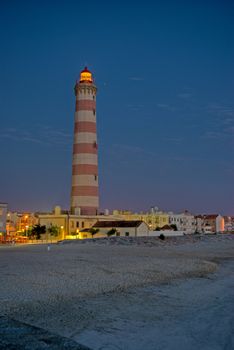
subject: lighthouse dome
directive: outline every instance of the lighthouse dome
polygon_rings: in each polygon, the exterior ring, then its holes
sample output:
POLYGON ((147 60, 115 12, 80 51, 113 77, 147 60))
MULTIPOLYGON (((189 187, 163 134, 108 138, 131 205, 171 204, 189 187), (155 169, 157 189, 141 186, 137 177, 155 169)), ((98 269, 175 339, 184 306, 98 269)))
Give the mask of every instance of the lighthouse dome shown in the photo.
POLYGON ((92 74, 88 69, 89 68, 85 67, 84 70, 81 71, 80 76, 80 83, 93 83, 92 74))

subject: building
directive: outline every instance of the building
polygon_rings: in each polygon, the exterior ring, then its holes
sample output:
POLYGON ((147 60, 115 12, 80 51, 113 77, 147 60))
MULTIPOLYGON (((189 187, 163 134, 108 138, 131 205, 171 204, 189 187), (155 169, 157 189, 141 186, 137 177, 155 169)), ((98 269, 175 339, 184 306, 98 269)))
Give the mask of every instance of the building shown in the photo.
POLYGON ((196 221, 195 217, 186 210, 183 213, 179 214, 174 214, 173 212, 169 212, 169 224, 171 225, 175 225, 178 231, 183 231, 183 232, 188 234, 195 233, 196 231, 196 221))
POLYGON ((225 222, 224 217, 223 217, 220 215, 219 214, 216 218, 216 232, 219 233, 223 233, 225 229, 225 222))
POLYGON ((103 235, 106 237, 110 231, 114 232, 115 231, 114 235, 117 236, 125 236, 123 237, 129 236, 133 237, 140 236, 147 236, 149 232, 149 228, 147 224, 144 222, 140 220, 125 220, 121 221, 117 220, 118 221, 100 221, 96 222, 93 226, 93 228, 97 229, 100 231, 96 234, 99 235, 103 235))
POLYGON ((82 230, 91 228, 97 221, 114 220, 118 220, 118 217, 106 215, 78 215, 72 214, 68 211, 64 211, 57 205, 52 213, 44 213, 38 214, 39 224, 41 225, 45 225, 47 229, 53 226, 58 228, 59 234, 59 239, 72 238, 72 237, 79 238, 86 238, 81 235, 82 230))
POLYGON ((216 219, 218 216, 218 214, 209 214, 207 215, 203 215, 203 231, 206 233, 215 233, 216 231, 216 219))
POLYGON ((196 215, 194 216, 195 220, 195 224, 196 226, 195 233, 203 233, 203 216, 201 215, 196 215))
POLYGON ((232 232, 233 234, 234 230, 234 217, 230 216, 224 216, 224 224, 225 224, 224 228, 226 232, 232 232))
POLYGON ((96 119, 96 95, 97 89, 93 82, 92 73, 86 68, 81 72, 79 82, 76 82, 75 88, 76 104, 75 114, 74 137, 73 150, 72 173, 71 206, 71 214, 78 215, 97 215, 99 206, 98 169, 96 119))
POLYGON ((17 212, 13 212, 9 211, 7 214, 7 231, 11 236, 16 234, 25 233, 35 225, 38 224, 38 218, 36 214, 28 212, 21 213, 17 212))
POLYGON ((153 211, 152 210, 148 213, 142 213, 144 212, 138 213, 133 213, 129 211, 118 210, 114 210, 113 213, 119 220, 141 220, 143 221, 149 226, 150 230, 155 230, 156 228, 160 228, 164 226, 169 224, 169 217, 168 213, 159 210, 153 211))
POLYGON ((7 213, 7 207, 8 207, 7 203, 0 203, 0 240, 2 240, 6 238, 6 229, 7 213))
POLYGON ((161 211, 156 211, 158 212, 152 212, 148 214, 141 216, 144 221, 148 224, 151 230, 154 230, 158 228, 160 229, 161 228, 164 226, 169 224, 169 214, 161 211))
POLYGON ((19 214, 16 212, 8 211, 7 216, 7 220, 6 225, 7 235, 11 237, 13 237, 15 236, 19 226, 19 214))

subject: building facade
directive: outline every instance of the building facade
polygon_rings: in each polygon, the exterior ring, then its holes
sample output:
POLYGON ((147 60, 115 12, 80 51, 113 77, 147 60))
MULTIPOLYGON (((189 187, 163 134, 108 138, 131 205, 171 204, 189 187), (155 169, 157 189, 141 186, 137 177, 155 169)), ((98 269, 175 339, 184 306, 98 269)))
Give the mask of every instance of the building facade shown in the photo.
POLYGON ((7 207, 8 207, 7 203, 0 203, 0 239, 5 239, 6 237, 6 229, 7 213, 7 207))
POLYGON ((108 220, 110 221, 98 221, 92 226, 100 231, 97 233, 97 237, 106 237, 111 230, 115 230, 114 236, 133 237, 146 236, 149 234, 149 228, 147 224, 143 221, 139 220, 126 220, 122 221, 118 220, 116 221, 112 221, 108 220))
POLYGON ((96 131, 96 95, 97 89, 93 82, 92 73, 86 68, 81 72, 79 82, 76 83, 75 88, 76 103, 75 118, 73 152, 72 171, 71 207, 71 214, 78 215, 97 215, 99 206, 98 170, 97 132, 96 131))
POLYGON ((195 233, 196 231, 196 220, 194 216, 187 211, 184 212, 180 214, 175 214, 171 212, 169 212, 169 224, 171 225, 175 225, 178 231, 183 231, 188 234, 195 233))
POLYGON ((83 238, 82 233, 81 235, 82 230, 91 228, 97 221, 112 220, 118 220, 118 217, 114 216, 104 215, 92 215, 94 216, 86 215, 79 215, 71 214, 70 212, 61 210, 61 208, 57 205, 52 213, 38 214, 39 224, 46 226, 47 230, 53 226, 57 228, 59 233, 58 239, 62 239, 74 237, 79 238, 83 238))
POLYGON ((115 210, 114 209, 113 214, 113 215, 119 218, 119 220, 141 220, 145 222, 151 230, 155 230, 157 228, 161 228, 164 226, 169 224, 169 217, 168 213, 161 211, 156 211, 154 212, 152 211, 148 213, 132 213, 131 211, 115 210))

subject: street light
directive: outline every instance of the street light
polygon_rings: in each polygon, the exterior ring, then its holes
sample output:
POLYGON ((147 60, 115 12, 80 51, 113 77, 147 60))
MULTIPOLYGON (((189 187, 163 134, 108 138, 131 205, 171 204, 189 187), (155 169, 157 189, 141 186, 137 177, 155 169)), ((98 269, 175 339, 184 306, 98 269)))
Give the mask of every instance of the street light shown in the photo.
POLYGON ((62 239, 64 239, 64 226, 60 226, 60 230, 62 234, 62 239))

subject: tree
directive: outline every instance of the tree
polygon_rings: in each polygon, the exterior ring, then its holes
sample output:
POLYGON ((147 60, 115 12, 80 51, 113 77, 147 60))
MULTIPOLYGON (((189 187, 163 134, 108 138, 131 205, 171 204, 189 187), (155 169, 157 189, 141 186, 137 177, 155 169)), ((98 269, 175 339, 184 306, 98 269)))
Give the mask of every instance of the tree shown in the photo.
POLYGON ((59 233, 59 228, 56 226, 51 226, 48 228, 48 232, 49 232, 51 236, 57 237, 59 233))
POLYGON ((114 228, 110 229, 107 233, 108 238, 109 237, 115 234, 116 234, 117 230, 114 228))
POLYGON ((93 239, 93 236, 99 232, 99 229, 91 227, 89 230, 89 233, 91 233, 93 239))
POLYGON ((173 230, 175 231, 179 230, 177 228, 177 225, 176 224, 172 224, 170 225, 173 230))
POLYGON ((42 234, 46 233, 46 227, 47 226, 38 224, 34 226, 33 225, 31 232, 31 237, 29 238, 35 237, 36 239, 40 239, 41 235, 42 234))

